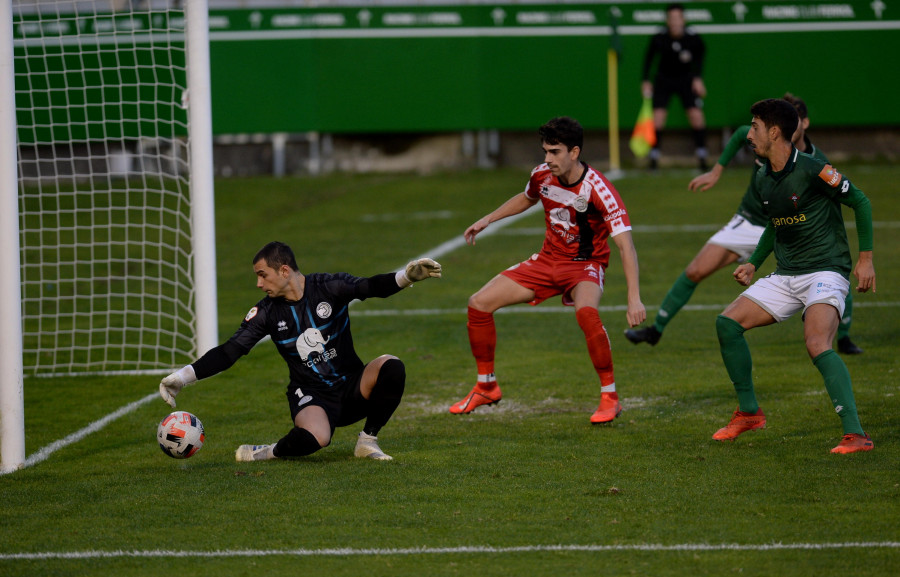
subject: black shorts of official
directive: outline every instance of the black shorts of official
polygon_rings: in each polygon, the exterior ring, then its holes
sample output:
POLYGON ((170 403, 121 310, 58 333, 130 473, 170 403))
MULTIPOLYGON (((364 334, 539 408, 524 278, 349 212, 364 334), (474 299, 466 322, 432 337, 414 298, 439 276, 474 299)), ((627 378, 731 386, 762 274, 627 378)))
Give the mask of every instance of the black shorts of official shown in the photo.
POLYGON ((702 99, 693 92, 692 87, 692 77, 670 78, 672 77, 657 77, 654 82, 653 91, 652 104, 654 109, 667 109, 672 95, 677 95, 685 109, 694 108, 702 108, 702 99))
POLYGON ((332 433, 336 427, 348 426, 361 420, 368 415, 369 403, 361 394, 360 385, 363 374, 364 367, 345 382, 326 390, 319 389, 315 390, 305 388, 290 383, 286 394, 290 409, 292 422, 300 411, 309 406, 319 406, 325 411, 329 421, 332 433))

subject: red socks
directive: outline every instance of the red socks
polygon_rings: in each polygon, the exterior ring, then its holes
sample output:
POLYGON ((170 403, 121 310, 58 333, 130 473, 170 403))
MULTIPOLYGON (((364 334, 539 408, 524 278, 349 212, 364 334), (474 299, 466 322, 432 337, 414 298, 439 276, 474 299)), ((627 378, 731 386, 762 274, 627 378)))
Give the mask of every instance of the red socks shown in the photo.
POLYGON ((595 369, 600 379, 601 387, 611 387, 613 391, 602 391, 606 392, 614 392, 615 379, 609 338, 605 328, 601 320, 597 308, 585 307, 576 311, 576 319, 585 336, 588 352, 595 369))
POLYGON ((467 329, 472 353, 476 361, 478 374, 490 374, 494 372, 494 362, 496 343, 496 332, 493 315, 468 306, 468 316, 467 329))

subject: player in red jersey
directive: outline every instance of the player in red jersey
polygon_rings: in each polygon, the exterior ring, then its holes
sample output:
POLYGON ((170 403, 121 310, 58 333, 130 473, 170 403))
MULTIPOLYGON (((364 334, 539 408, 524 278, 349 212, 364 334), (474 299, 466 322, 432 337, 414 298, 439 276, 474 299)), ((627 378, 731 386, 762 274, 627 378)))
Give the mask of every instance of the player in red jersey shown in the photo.
POLYGON ((563 303, 575 307, 577 321, 585 336, 589 355, 601 381, 601 402, 589 420, 593 423, 611 422, 622 410, 616 390, 609 339, 598 312, 610 250, 607 240, 610 236, 619 249, 627 285, 627 321, 632 328, 645 320, 646 312, 640 298, 638 260, 632 237, 628 213, 617 191, 603 175, 579 159, 583 144, 583 129, 577 121, 567 117, 559 117, 551 120, 539 129, 546 162, 535 168, 524 192, 514 196, 498 208, 469 227, 465 232, 466 243, 474 245, 476 236, 493 222, 523 212, 540 201, 545 211, 546 234, 541 252, 495 276, 469 299, 467 325, 471 349, 476 360, 478 375, 478 382, 466 397, 451 406, 449 411, 454 414, 468 413, 479 406, 499 402, 502 394, 494 373, 494 356, 496 336, 493 314, 496 310, 513 304, 528 303, 534 305, 561 293, 563 303))

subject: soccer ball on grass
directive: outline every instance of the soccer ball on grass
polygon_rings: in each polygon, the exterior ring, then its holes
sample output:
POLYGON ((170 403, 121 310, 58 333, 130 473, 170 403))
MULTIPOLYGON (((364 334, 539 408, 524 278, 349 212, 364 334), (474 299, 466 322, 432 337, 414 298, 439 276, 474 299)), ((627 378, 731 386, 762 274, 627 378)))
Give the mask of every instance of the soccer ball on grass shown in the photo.
POLYGON ((175 411, 164 418, 158 426, 157 439, 160 447, 163 452, 173 458, 182 459, 191 457, 202 447, 205 440, 205 432, 202 422, 194 415, 185 411, 175 411))

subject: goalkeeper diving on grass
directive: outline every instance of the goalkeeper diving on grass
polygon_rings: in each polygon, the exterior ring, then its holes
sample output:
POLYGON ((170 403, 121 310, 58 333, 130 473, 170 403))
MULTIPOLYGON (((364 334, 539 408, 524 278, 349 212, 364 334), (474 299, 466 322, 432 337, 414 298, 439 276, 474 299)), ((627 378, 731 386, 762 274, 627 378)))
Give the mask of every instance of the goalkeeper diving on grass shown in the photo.
POLYGON ((294 427, 274 445, 241 445, 236 452, 236 461, 252 461, 309 455, 330 444, 336 427, 348 426, 365 419, 354 452, 356 457, 384 460, 392 460, 377 444, 377 435, 399 405, 404 391, 406 376, 404 363, 394 355, 384 354, 364 365, 353 346, 348 310, 351 301, 374 297, 387 298, 415 282, 441 277, 441 265, 428 257, 413 260, 401 271, 360 278, 346 273, 300 273, 292 248, 282 242, 270 242, 254 256, 253 265, 258 287, 268 295, 249 310, 239 328, 228 341, 212 349, 195 362, 165 377, 160 384, 160 395, 170 406, 175 407, 174 398, 183 387, 226 370, 266 336, 270 337, 289 367, 290 379, 287 389, 287 398, 294 427))

